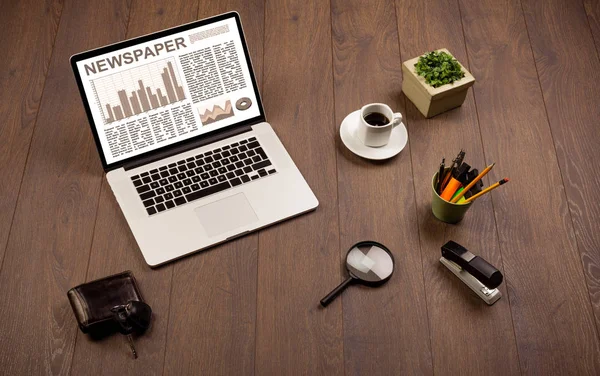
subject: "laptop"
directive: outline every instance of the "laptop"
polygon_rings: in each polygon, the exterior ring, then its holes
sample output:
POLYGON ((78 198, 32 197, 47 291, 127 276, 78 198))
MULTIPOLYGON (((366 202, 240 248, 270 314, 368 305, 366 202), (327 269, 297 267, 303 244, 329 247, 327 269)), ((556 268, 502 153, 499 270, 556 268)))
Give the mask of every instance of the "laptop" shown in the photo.
POLYGON ((107 179, 136 240, 147 264, 154 267, 315 209, 318 201, 271 126, 266 120, 238 13, 231 12, 74 55, 71 63, 107 179))

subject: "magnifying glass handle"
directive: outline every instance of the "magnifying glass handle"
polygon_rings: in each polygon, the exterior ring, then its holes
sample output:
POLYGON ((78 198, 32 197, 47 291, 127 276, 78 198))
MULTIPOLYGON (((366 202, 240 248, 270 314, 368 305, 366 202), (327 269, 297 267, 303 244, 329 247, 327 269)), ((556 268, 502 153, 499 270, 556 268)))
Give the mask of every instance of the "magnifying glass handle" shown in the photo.
POLYGON ((353 277, 348 277, 348 278, 326 296, 320 302, 323 307, 325 307, 328 305, 353 281, 353 277))

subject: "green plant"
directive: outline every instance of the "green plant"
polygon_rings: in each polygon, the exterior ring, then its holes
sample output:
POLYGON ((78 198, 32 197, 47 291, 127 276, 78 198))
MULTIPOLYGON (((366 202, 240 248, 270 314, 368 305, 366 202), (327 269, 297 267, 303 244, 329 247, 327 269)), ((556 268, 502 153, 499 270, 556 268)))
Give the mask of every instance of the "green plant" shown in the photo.
POLYGON ((418 61, 415 65, 415 72, 419 75, 424 77, 426 82, 427 83, 435 88, 443 85, 452 83, 459 80, 465 76, 458 61, 449 54, 442 51, 432 51, 420 57, 418 61))

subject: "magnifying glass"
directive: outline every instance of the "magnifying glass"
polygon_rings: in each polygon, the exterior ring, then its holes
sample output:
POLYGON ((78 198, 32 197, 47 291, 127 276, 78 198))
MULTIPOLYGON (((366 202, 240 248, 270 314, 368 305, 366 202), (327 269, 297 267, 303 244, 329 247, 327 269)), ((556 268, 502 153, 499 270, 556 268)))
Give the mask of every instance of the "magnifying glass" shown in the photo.
POLYGON ((388 281, 393 273, 394 267, 394 260, 393 256, 387 247, 377 242, 371 241, 362 241, 352 246, 348 252, 346 258, 346 266, 348 270, 349 277, 319 302, 325 307, 347 287, 350 283, 357 282, 369 286, 378 286, 383 284, 388 281))

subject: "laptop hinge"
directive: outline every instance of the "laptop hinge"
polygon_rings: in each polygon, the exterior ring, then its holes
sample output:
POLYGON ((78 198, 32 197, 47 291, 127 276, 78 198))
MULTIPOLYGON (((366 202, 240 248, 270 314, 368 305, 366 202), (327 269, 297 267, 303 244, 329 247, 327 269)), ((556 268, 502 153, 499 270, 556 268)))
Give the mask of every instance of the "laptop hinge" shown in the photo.
POLYGON ((220 132, 217 134, 206 137, 186 145, 163 151, 158 150, 153 154, 143 158, 136 160, 124 165, 124 170, 130 170, 180 153, 225 139, 247 132, 252 130, 251 124, 246 126, 238 127, 220 132))

